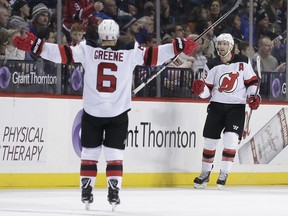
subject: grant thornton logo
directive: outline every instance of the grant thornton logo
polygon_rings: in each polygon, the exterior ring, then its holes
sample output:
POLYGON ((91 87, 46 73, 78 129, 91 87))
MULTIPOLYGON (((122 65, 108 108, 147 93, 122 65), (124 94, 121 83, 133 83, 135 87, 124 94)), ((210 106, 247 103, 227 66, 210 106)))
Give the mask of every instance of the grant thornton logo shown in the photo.
POLYGON ((0 88, 5 89, 8 87, 11 79, 11 74, 8 68, 4 66, 5 67, 0 68, 0 88))
POLYGON ((71 85, 73 89, 73 90, 77 91, 78 90, 82 87, 82 75, 80 71, 81 70, 76 69, 72 72, 71 76, 70 81, 71 79, 71 85))
POLYGON ((79 158, 81 157, 81 153, 82 149, 80 137, 81 123, 82 116, 83 112, 83 110, 80 110, 77 114, 74 120, 72 128, 72 141, 73 147, 75 152, 79 158))

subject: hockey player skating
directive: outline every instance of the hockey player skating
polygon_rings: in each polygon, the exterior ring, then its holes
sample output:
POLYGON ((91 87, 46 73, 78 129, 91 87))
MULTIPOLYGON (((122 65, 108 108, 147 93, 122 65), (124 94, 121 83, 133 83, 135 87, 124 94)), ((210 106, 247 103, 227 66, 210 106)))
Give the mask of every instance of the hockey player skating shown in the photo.
POLYGON ((245 104, 248 103, 249 107, 254 110, 258 108, 260 103, 260 96, 255 94, 258 84, 258 79, 248 58, 242 55, 234 55, 234 40, 230 34, 223 33, 218 36, 216 42, 216 47, 218 56, 208 61, 204 68, 205 74, 205 80, 194 80, 192 87, 192 91, 197 94, 202 98, 207 98, 211 96, 207 111, 207 115, 203 131, 204 143, 202 159, 202 170, 200 175, 194 179, 194 188, 205 188, 209 180, 210 174, 213 167, 213 163, 216 151, 216 147, 223 130, 223 143, 224 147, 222 153, 222 159, 220 173, 217 182, 219 189, 225 185, 228 175, 232 167, 238 144, 242 137, 245 119, 245 104))
POLYGON ((124 142, 127 136, 128 124, 128 112, 131 108, 131 93, 133 72, 135 65, 149 65, 154 66, 162 64, 169 59, 182 52, 189 56, 197 46, 193 41, 184 39, 176 38, 173 43, 151 48, 140 47, 136 42, 133 49, 119 49, 117 42, 119 34, 119 25, 113 20, 103 20, 98 28, 98 34, 102 42, 100 46, 95 45, 95 38, 87 38, 78 45, 74 47, 63 45, 45 43, 40 39, 29 33, 27 38, 16 37, 14 43, 18 48, 27 51, 32 52, 45 59, 58 63, 64 64, 78 62, 82 63, 85 70, 84 80, 83 101, 84 110, 82 118, 81 139, 82 148, 81 159, 80 184, 82 191, 82 201, 86 204, 86 208, 89 208, 89 204, 93 202, 93 189, 95 184, 97 173, 97 164, 102 150, 107 163, 106 172, 108 191, 108 201, 114 210, 116 205, 120 204, 119 191, 122 185, 123 165, 123 150, 126 148, 124 142))

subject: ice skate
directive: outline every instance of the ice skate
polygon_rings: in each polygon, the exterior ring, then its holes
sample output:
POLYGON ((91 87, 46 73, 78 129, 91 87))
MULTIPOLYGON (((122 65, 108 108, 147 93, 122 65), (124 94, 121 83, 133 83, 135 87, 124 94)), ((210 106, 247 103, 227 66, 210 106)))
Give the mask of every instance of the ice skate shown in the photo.
POLYGON ((93 197, 92 190, 93 189, 90 184, 91 180, 92 179, 87 178, 83 178, 82 181, 82 185, 81 190, 82 188, 81 196, 81 200, 85 205, 86 210, 90 210, 90 205, 93 201, 93 197))
POLYGON ((194 188, 198 189, 202 189, 206 187, 208 182, 209 182, 210 175, 211 171, 202 171, 200 175, 201 176, 196 177, 194 180, 194 188))
POLYGON ((115 211, 116 206, 120 204, 120 199, 118 193, 119 195, 119 188, 117 187, 118 181, 115 179, 110 179, 108 182, 109 186, 108 187, 108 201, 111 205, 112 207, 112 211, 115 211))
POLYGON ((228 179, 228 174, 223 172, 220 170, 220 173, 216 183, 218 184, 218 189, 221 190, 224 186, 226 183, 227 177, 228 179))

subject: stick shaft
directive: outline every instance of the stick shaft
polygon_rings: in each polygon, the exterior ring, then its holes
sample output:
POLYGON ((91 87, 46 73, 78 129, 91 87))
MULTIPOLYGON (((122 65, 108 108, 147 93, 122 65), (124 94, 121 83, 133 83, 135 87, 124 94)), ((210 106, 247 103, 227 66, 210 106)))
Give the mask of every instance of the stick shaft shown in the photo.
MULTIPOLYGON (((197 41, 204 36, 213 28, 219 24, 221 22, 237 8, 238 8, 242 0, 237 0, 237 1, 233 7, 227 12, 223 15, 217 20, 213 23, 197 37, 194 41, 195 42, 197 41)), ((183 53, 180 53, 164 63, 161 67, 161 68, 156 74, 151 77, 145 82, 141 84, 135 89, 133 91, 134 96, 136 94, 149 83, 155 78, 162 72, 166 69, 167 65, 174 62, 175 60, 179 58, 179 56, 183 53)))
MULTIPOLYGON (((258 79, 258 83, 257 87, 255 91, 254 97, 257 97, 260 86, 261 80, 261 75, 260 56, 257 56, 256 60, 256 64, 258 76, 257 75, 258 79)), ((248 113, 246 124, 244 131, 244 132, 246 136, 246 132, 247 133, 249 129, 249 125, 252 113, 253 110, 250 107, 249 115, 248 113)))

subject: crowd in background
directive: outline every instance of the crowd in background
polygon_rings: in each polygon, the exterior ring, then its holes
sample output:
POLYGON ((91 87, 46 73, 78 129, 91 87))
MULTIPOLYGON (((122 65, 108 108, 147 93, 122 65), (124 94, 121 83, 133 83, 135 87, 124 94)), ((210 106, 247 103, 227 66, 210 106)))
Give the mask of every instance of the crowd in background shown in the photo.
MULTIPOLYGON (((253 12, 254 16, 253 31, 253 50, 249 46, 249 14, 250 0, 243 0, 238 8, 222 22, 197 41, 198 49, 190 56, 183 55, 168 66, 174 68, 188 68, 195 72, 203 70, 205 63, 216 55, 214 41, 219 34, 224 32, 232 34, 236 44, 234 52, 249 56, 255 59, 258 54, 261 58, 261 71, 278 72, 286 72, 286 32, 287 0, 253 0, 253 12)), ((91 0, 62 0, 62 43, 75 46, 84 39, 90 28, 96 28, 103 19, 113 19, 120 25, 121 35, 119 39, 125 49, 133 45, 135 40, 142 46, 153 46, 157 44, 156 29, 156 0, 105 0, 99 1, 91 0), (98 6, 101 1, 103 7, 98 6)), ((36 57, 22 51, 13 46, 12 40, 17 35, 25 36, 24 32, 29 31, 46 41, 56 44, 57 30, 56 26, 57 20, 57 0, 0 0, 0 60, 35 60, 36 57)), ((195 39, 200 34, 235 5, 235 1, 227 0, 160 0, 160 28, 162 44, 169 43, 176 37, 195 39)), ((171 80, 176 70, 171 70, 166 75, 165 85, 169 88, 171 80)), ((97 34, 95 34, 95 43, 97 43, 97 34)))

